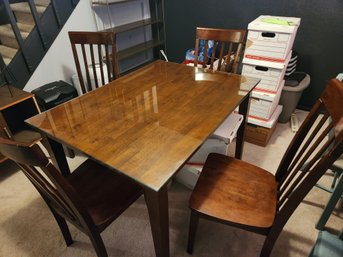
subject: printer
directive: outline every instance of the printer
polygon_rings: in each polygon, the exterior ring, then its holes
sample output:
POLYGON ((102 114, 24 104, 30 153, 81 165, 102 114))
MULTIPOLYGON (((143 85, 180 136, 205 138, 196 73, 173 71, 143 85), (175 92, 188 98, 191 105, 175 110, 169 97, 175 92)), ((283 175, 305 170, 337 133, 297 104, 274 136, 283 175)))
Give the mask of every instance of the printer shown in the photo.
POLYGON ((35 94, 36 99, 41 111, 44 111, 52 108, 60 104, 70 100, 78 96, 76 89, 71 85, 64 81, 60 80, 61 81, 56 81, 42 86, 32 91, 33 94, 35 94))

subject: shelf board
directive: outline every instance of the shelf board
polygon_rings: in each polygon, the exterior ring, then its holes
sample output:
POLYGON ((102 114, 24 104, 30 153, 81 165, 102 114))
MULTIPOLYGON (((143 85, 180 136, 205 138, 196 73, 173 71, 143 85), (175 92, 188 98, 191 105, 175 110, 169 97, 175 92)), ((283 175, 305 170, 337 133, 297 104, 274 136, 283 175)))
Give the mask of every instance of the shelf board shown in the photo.
POLYGON ((151 59, 153 60, 148 60, 141 63, 137 64, 134 65, 129 68, 125 69, 122 71, 120 73, 121 76, 125 75, 134 71, 150 63, 151 63, 157 59, 151 59))
POLYGON ((122 60, 141 52, 145 52, 144 51, 155 47, 164 44, 164 41, 156 40, 157 39, 149 41, 133 46, 134 47, 132 47, 121 50, 117 53, 118 60, 122 60))
POLYGON ((113 1, 109 0, 108 2, 104 0, 102 1, 96 0, 98 1, 92 1, 92 4, 95 5, 101 6, 110 5, 119 4, 121 3, 133 1, 134 0, 111 0, 113 1))
POLYGON ((113 31, 116 33, 120 33, 138 28, 159 23, 163 23, 163 20, 161 19, 153 20, 155 19, 148 18, 146 19, 137 21, 121 25, 111 28, 103 30, 104 31, 113 31))

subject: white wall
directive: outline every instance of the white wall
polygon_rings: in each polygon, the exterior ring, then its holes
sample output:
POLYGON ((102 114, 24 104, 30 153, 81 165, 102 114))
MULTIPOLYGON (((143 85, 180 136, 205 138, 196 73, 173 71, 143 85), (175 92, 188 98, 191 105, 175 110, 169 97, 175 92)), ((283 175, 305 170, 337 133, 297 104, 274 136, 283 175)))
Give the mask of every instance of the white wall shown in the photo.
POLYGON ((79 4, 78 4, 50 48, 24 88, 25 91, 31 91, 36 88, 48 83, 59 80, 63 80, 71 83, 71 76, 76 73, 76 69, 68 35, 68 31, 96 31, 97 29, 90 3, 90 0, 80 0, 79 4))

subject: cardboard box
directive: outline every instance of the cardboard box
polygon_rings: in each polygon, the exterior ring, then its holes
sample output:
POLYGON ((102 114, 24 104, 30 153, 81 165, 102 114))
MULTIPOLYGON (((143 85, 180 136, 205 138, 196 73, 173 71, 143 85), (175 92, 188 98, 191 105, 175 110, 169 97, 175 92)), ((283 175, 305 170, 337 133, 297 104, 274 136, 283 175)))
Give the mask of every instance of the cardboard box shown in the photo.
POLYGON ((210 137, 211 138, 216 138, 223 141, 227 144, 230 144, 236 136, 238 130, 243 120, 243 115, 236 113, 231 113, 224 121, 215 131, 210 137))
POLYGON ((276 127, 277 121, 280 114, 282 110, 282 106, 278 106, 275 112, 270 120, 265 122, 251 118, 248 118, 248 121, 245 132, 245 141, 258 145, 265 147, 266 146, 276 127))
POLYGON ((275 129, 276 125, 276 122, 272 128, 267 128, 248 123, 246 127, 245 136, 245 141, 249 142, 250 143, 265 147, 267 144, 271 136, 275 129))
POLYGON ((300 18, 291 17, 269 16, 262 15, 248 24, 248 33, 246 47, 244 56, 245 58, 262 60, 276 62, 285 62, 286 59, 289 53, 292 48, 297 30, 300 24, 300 18))
POLYGON ((244 57, 243 62, 242 75, 255 78, 261 79, 260 83, 254 89, 257 90, 275 93, 277 92, 279 87, 283 80, 288 62, 291 56, 291 52, 290 52, 284 63, 279 63, 264 61, 245 58, 244 57))
POLYGON ((272 116, 278 105, 282 90, 284 84, 284 80, 276 93, 263 92, 261 91, 253 90, 252 93, 250 102, 249 117, 260 119, 265 121, 269 120, 272 116))

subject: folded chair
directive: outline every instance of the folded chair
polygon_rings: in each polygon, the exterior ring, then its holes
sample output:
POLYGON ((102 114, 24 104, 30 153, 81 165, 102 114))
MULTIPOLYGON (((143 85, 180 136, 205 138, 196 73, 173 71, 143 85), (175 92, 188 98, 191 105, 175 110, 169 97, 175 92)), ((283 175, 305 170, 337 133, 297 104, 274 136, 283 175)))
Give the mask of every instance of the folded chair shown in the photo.
POLYGON ((67 246, 73 243, 66 221, 68 221, 83 232, 88 235, 94 247, 98 257, 107 257, 108 255, 101 237, 100 233, 108 226, 135 201, 142 195, 143 191, 141 187, 127 178, 120 175, 89 159, 83 163, 67 177, 63 177, 48 159, 37 144, 29 145, 31 144, 21 143, 6 139, 0 137, 0 152, 5 156, 14 161, 22 170, 27 177, 32 183, 45 201, 60 228, 67 246))
POLYGON ((329 83, 296 134, 282 159, 275 176, 263 169, 243 161, 228 156, 217 154, 210 154, 207 159, 190 199, 191 217, 187 252, 192 253, 195 236, 199 218, 205 218, 266 236, 260 255, 262 257, 269 256, 276 241, 284 226, 294 211, 303 199, 325 172, 343 152, 343 132, 339 125, 343 122, 343 84, 334 78, 329 83), (329 139, 327 135, 333 127, 337 134, 329 139), (301 169, 306 161, 308 163, 302 172, 301 169))

